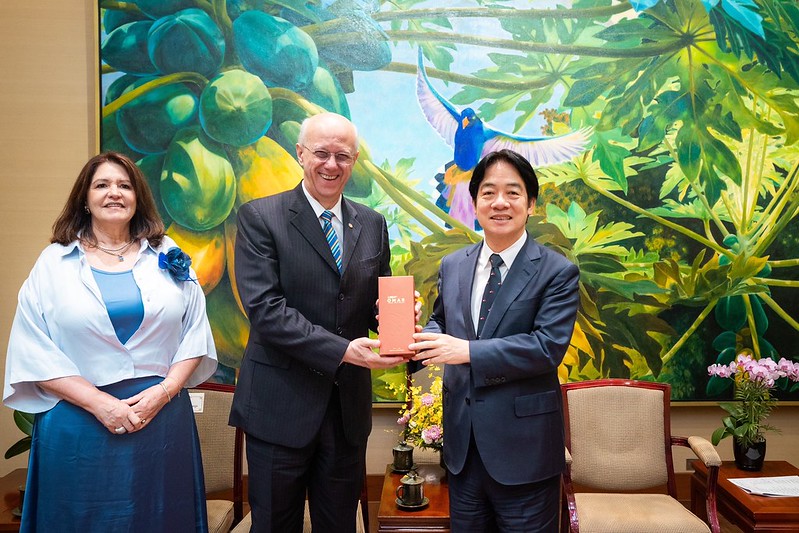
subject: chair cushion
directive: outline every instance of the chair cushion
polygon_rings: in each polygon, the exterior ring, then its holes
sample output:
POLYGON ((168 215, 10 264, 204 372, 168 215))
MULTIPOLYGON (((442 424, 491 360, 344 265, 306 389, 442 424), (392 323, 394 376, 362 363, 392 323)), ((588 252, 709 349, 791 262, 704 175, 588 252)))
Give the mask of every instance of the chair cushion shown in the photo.
POLYGON ((229 533, 234 519, 234 509, 233 502, 226 500, 207 500, 207 508, 209 533, 229 533))
POLYGON ((252 518, 250 513, 247 513, 243 518, 230 533, 249 533, 251 529, 252 523, 252 518))
POLYGON ((704 522, 694 515, 679 502, 667 495, 653 494, 611 494, 585 493, 575 495, 575 499, 580 533, 709 533, 710 529, 704 522))

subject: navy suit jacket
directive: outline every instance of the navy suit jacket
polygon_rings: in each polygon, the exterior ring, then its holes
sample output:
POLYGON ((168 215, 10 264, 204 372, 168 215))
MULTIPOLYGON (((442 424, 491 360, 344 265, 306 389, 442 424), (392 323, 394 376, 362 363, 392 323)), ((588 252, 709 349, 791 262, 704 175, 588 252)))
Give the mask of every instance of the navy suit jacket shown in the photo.
POLYGON ((463 470, 472 432, 483 462, 489 474, 500 483, 514 485, 538 481, 559 475, 565 467, 562 407, 557 371, 571 339, 579 301, 579 269, 561 255, 540 245, 528 234, 527 240, 508 271, 487 318, 479 340, 475 338, 471 307, 471 295, 476 263, 482 243, 451 253, 442 260, 439 275, 439 294, 425 331, 444 333, 469 341, 471 364, 445 365, 443 388, 444 416, 444 457, 448 469, 456 475, 463 470))
POLYGON ((262 441, 295 448, 306 446, 318 432, 335 384, 340 398, 345 437, 353 445, 365 445, 371 428, 371 377, 368 369, 348 364, 340 364, 350 340, 368 335, 369 329, 376 330, 375 306, 378 296, 378 277, 390 275, 388 234, 385 220, 378 212, 343 198, 343 271, 340 275, 318 219, 303 192, 301 183, 293 190, 247 203, 239 209, 235 256, 235 269, 238 291, 250 321, 250 332, 239 375, 229 422, 262 441))

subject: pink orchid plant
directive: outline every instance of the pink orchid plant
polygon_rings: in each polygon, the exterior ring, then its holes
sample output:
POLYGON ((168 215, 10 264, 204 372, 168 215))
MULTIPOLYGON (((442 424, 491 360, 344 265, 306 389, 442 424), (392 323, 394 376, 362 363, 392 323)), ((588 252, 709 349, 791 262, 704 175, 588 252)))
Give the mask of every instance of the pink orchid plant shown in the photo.
POLYGON ((733 379, 735 384, 734 402, 726 402, 719 404, 729 415, 722 420, 723 425, 712 434, 712 441, 715 446, 724 438, 731 436, 740 446, 749 447, 764 440, 763 432, 779 430, 763 422, 776 405, 777 399, 772 396, 771 392, 780 380, 784 379, 799 383, 799 363, 782 358, 777 362, 769 358, 754 359, 750 354, 740 354, 727 365, 715 364, 708 366, 708 372, 710 376, 733 379))

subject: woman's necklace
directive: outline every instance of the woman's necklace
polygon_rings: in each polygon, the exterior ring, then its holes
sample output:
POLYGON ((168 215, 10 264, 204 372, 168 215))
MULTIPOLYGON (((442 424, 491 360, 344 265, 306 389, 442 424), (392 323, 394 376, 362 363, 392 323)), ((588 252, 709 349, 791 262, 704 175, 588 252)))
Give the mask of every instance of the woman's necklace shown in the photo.
POLYGON ((125 260, 124 255, 127 251, 132 245, 134 241, 132 240, 118 248, 113 249, 109 248, 105 248, 99 245, 99 243, 95 244, 95 247, 99 250, 107 254, 117 257, 118 261, 122 262, 125 260))

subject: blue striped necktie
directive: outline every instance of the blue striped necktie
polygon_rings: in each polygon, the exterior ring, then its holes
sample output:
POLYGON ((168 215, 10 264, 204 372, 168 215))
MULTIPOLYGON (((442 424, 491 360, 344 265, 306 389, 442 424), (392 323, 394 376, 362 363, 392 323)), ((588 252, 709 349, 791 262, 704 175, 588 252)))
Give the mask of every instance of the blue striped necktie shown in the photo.
POLYGON ((330 248, 340 274, 342 270, 341 250, 338 237, 335 230, 332 225, 331 220, 334 215, 331 211, 325 210, 320 217, 323 222, 323 229, 326 240, 330 248))

